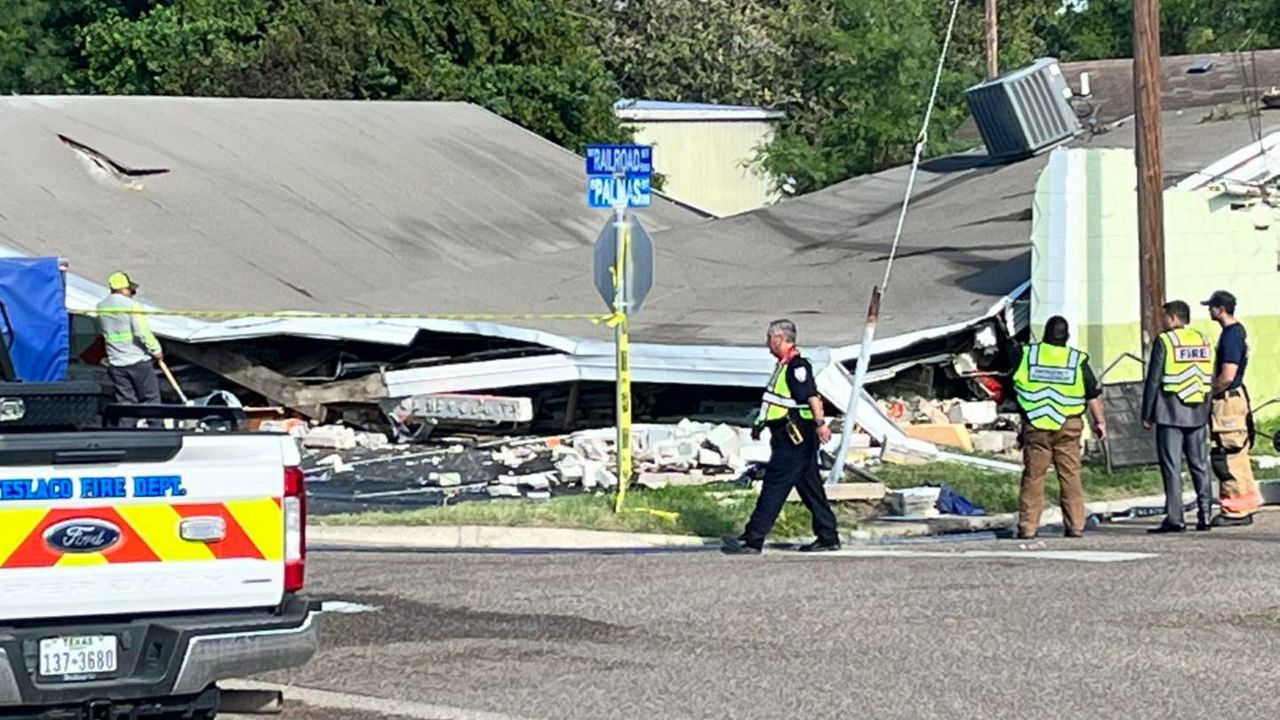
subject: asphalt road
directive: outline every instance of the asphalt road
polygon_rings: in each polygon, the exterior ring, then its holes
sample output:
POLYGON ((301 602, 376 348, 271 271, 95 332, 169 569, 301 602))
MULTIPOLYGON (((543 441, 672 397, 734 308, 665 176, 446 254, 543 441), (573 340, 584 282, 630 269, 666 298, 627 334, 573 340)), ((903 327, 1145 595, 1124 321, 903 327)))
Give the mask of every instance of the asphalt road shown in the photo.
POLYGON ((316 595, 379 607, 375 612, 325 615, 322 651, 309 666, 267 679, 293 683, 286 719, 328 720, 553 718, 574 720, 680 718, 1063 718, 1272 717, 1280 707, 1280 557, 1280 512, 1264 512, 1254 527, 1172 536, 1146 536, 1147 522, 1103 527, 1082 540, 1049 538, 1032 545, 1011 540, 899 548, 907 555, 812 557, 777 550, 755 558, 728 558, 715 553, 595 555, 314 554, 309 563, 310 587, 316 595), (1065 560, 1059 551, 1096 551, 1065 560))

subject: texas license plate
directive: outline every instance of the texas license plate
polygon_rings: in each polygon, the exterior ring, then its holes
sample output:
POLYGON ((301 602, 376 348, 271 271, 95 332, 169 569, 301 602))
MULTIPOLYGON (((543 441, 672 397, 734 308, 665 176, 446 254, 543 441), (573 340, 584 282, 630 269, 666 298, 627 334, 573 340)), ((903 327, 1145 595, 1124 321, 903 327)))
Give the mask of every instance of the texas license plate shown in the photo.
POLYGON ((40 640, 39 674, 43 676, 69 676, 88 675, 115 672, 118 665, 118 646, 116 636, 75 636, 48 638, 40 640))

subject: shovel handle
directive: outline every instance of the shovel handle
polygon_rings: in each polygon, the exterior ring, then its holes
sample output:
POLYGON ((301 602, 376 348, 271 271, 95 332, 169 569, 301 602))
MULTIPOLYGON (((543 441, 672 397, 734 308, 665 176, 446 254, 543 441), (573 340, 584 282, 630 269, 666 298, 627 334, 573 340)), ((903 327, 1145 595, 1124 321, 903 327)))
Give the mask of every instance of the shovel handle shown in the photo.
POLYGON ((171 386, 184 404, 190 401, 178 384, 174 376, 164 360, 160 359, 158 364, 171 386))

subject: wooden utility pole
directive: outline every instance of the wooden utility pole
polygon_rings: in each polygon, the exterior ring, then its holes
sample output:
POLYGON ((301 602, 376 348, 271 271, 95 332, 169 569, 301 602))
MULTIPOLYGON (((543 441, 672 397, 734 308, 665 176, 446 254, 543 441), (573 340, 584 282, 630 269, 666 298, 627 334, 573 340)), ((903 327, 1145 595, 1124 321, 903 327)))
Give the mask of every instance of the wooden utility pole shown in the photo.
POLYGON ((1160 41, 1160 0, 1134 0, 1134 59, 1133 64, 1136 119, 1136 153, 1140 283, 1142 342, 1144 357, 1162 329, 1162 306, 1165 300, 1165 263, 1163 225, 1163 188, 1160 41))
POLYGON ((998 50, 998 23, 997 0, 985 0, 987 76, 988 79, 996 77, 999 73, 998 50))

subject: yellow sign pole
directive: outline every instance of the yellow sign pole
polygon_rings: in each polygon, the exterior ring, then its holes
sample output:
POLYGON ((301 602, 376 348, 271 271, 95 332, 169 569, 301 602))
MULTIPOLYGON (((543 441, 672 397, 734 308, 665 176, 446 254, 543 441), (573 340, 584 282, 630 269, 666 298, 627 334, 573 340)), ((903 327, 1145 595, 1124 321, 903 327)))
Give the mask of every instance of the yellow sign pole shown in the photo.
POLYGON ((624 208, 618 208, 615 215, 616 259, 614 275, 615 287, 614 305, 617 385, 616 390, 617 452, 617 469, 618 487, 615 505, 615 513, 620 513, 624 505, 627 487, 631 478, 633 467, 631 440, 632 405, 629 354, 628 299, 626 293, 631 227, 624 208))

